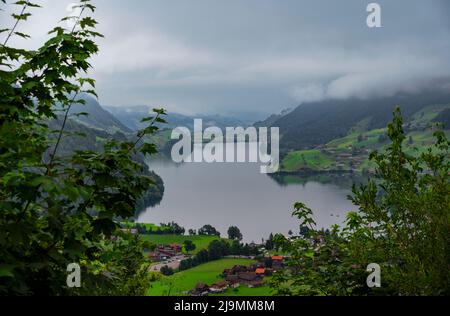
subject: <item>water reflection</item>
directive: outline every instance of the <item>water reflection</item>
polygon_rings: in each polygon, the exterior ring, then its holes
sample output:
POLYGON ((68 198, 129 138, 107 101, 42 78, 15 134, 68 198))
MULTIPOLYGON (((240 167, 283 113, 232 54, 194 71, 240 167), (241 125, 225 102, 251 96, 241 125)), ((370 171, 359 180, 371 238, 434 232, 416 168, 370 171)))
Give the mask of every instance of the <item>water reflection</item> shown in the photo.
POLYGON ((334 175, 307 176, 303 175, 261 175, 258 164, 244 163, 223 164, 191 163, 179 165, 170 162, 158 160, 149 163, 151 169, 161 176, 165 185, 165 193, 160 205, 148 209, 139 215, 138 221, 157 224, 174 221, 188 229, 197 229, 206 224, 210 224, 215 227, 225 236, 229 226, 238 226, 243 233, 246 242, 259 242, 263 238, 267 238, 270 233, 282 232, 286 234, 289 230, 298 231, 298 221, 291 216, 293 209, 293 204, 298 201, 303 202, 313 209, 316 222, 320 228, 327 228, 336 223, 342 223, 347 212, 356 209, 347 198, 351 191, 352 179, 334 175))

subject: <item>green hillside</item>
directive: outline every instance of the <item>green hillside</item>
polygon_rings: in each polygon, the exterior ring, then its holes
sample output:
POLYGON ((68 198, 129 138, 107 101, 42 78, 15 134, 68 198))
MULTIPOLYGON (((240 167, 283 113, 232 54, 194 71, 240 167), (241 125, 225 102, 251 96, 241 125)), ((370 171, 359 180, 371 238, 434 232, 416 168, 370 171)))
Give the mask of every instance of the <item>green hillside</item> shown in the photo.
POLYGON ((158 245, 167 245, 176 244, 183 245, 184 241, 188 240, 193 242, 196 246, 195 250, 190 253, 195 254, 202 250, 206 249, 210 243, 214 240, 220 240, 220 237, 216 236, 205 236, 197 235, 193 236, 177 235, 143 235, 144 239, 158 245))
MULTIPOLYGON (((369 126, 366 118, 351 128, 349 134, 346 136, 332 140, 311 150, 290 151, 282 161, 281 166, 281 171, 286 173, 303 171, 314 172, 339 171, 351 172, 362 172, 371 171, 372 166, 368 159, 369 153, 374 150, 382 150, 388 141, 387 136, 387 129, 383 128, 368 130, 364 130, 365 126, 369 126)), ((408 151, 411 153, 418 152, 433 142, 433 134, 436 127, 437 120, 445 114, 450 109, 450 105, 438 105, 425 107, 412 115, 406 123, 404 127, 407 134, 406 142, 409 147, 408 151)), ((450 133, 447 128, 446 133, 450 133)))
POLYGON ((96 129, 106 131, 111 134, 114 134, 118 132, 125 134, 132 133, 132 130, 127 127, 123 124, 112 114, 103 108, 98 102, 98 101, 89 95, 84 94, 81 98, 85 101, 84 105, 79 104, 75 104, 71 107, 70 114, 71 118, 84 125, 92 129, 96 129), (88 115, 80 115, 80 113, 85 113, 88 115))
POLYGON ((188 291, 193 290, 198 283, 212 284, 222 280, 221 273, 225 270, 223 269, 231 268, 236 265, 249 265, 255 262, 254 260, 246 259, 223 259, 215 261, 209 262, 185 271, 177 273, 169 277, 161 276, 157 282, 152 283, 151 288, 148 290, 147 295, 152 296, 182 296, 186 295, 188 291))
POLYGON ((316 149, 310 150, 296 151, 289 153, 283 161, 283 170, 289 172, 303 170, 301 169, 318 170, 327 169, 331 168, 333 164, 332 157, 324 153, 321 150, 316 149))
MULTIPOLYGON (((415 114, 430 105, 448 104, 450 100, 450 95, 445 93, 423 93, 419 95, 400 94, 391 97, 375 98, 364 100, 359 99, 335 100, 327 100, 316 102, 303 103, 292 111, 277 116, 273 116, 261 123, 255 125, 260 126, 279 127, 281 136, 280 152, 283 159, 291 150, 300 150, 313 149, 320 145, 324 145, 334 140, 356 132, 363 132, 386 127, 390 121, 392 112, 396 105, 401 106, 403 116, 407 122, 415 114)), ((444 121, 448 119, 448 115, 443 117, 444 121)))

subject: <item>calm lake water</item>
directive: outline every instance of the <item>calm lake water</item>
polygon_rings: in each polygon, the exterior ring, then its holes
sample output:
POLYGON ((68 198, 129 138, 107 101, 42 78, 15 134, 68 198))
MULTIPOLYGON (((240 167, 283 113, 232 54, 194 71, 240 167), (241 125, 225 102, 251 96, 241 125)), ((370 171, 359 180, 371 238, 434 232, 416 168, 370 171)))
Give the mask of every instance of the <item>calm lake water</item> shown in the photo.
POLYGON ((139 215, 138 222, 153 223, 159 224, 174 221, 187 229, 197 229, 206 224, 211 224, 221 232, 222 236, 226 236, 228 227, 233 226, 239 227, 244 236, 244 242, 259 242, 270 234, 279 232, 287 234, 289 230, 298 232, 298 220, 291 216, 295 202, 300 201, 308 205, 314 212, 315 219, 319 227, 327 228, 336 223, 342 223, 347 212, 356 209, 346 197, 350 192, 352 180, 336 177, 319 176, 313 178, 301 176, 274 177, 260 173, 260 165, 252 163, 188 163, 180 165, 165 161, 151 161, 148 166, 163 178, 165 189, 165 193, 160 205, 148 209, 139 215))

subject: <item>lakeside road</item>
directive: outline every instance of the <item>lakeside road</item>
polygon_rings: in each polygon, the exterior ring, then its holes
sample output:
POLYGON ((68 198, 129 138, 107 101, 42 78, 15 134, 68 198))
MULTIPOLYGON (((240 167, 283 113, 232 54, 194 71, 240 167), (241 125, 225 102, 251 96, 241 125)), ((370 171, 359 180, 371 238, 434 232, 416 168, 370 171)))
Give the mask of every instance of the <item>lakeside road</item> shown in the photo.
POLYGON ((165 266, 167 266, 175 270, 179 268, 181 261, 182 261, 189 258, 189 256, 185 255, 178 255, 180 256, 176 256, 164 262, 168 262, 166 263, 160 263, 153 265, 149 268, 150 271, 155 272, 160 272, 161 268, 165 266))

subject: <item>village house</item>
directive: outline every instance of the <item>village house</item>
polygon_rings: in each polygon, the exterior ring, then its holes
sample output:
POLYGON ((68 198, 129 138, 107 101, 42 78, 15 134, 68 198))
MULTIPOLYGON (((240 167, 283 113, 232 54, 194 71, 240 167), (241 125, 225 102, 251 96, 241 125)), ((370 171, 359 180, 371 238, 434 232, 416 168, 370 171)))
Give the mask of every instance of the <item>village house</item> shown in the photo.
POLYGON ((272 267, 274 271, 280 270, 284 268, 284 257, 282 256, 273 256, 271 257, 272 261, 272 267))
MULTIPOLYGON (((248 266, 237 265, 232 268, 224 270, 222 275, 226 279, 209 286, 202 283, 197 284, 194 290, 190 291, 189 294, 193 296, 205 296, 209 294, 217 294, 224 293, 229 288, 237 288, 244 285, 250 288, 260 287, 264 285, 264 277, 273 271, 269 268, 265 268, 263 264, 254 264, 247 267, 248 266)), ((284 258, 280 257, 282 262, 284 258)))
POLYGON ((266 273, 266 269, 264 268, 257 268, 255 271, 256 274, 261 275, 265 275, 266 273))
POLYGON ((182 251, 182 246, 178 244, 173 244, 169 246, 171 247, 170 248, 174 251, 178 253, 181 253, 182 251))
POLYGON ((182 246, 177 244, 174 244, 170 245, 159 245, 156 250, 152 253, 151 252, 150 256, 152 260, 157 261, 166 260, 174 257, 179 255, 182 251, 182 246))
POLYGON ((226 276, 226 281, 228 282, 232 285, 237 285, 236 287, 240 286, 239 280, 239 276, 235 274, 230 274, 226 276))
POLYGON ((223 293, 227 290, 230 284, 226 281, 221 281, 223 282, 219 282, 210 286, 209 291, 214 294, 218 294, 223 293))
POLYGON ((189 293, 193 296, 207 296, 210 292, 210 287, 203 283, 199 283, 192 292, 189 293))
POLYGON ((256 274, 258 273, 252 272, 244 272, 246 273, 242 273, 238 274, 239 279, 240 283, 247 285, 249 288, 258 287, 263 285, 263 276, 256 274))
POLYGON ((243 284, 249 287, 257 287, 263 285, 263 281, 266 271, 266 270, 258 265, 253 265, 249 267, 241 266, 236 266, 231 269, 226 269, 223 273, 227 282, 233 287, 237 287, 243 284))

